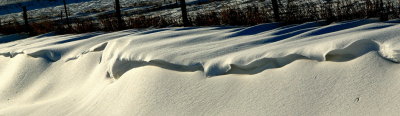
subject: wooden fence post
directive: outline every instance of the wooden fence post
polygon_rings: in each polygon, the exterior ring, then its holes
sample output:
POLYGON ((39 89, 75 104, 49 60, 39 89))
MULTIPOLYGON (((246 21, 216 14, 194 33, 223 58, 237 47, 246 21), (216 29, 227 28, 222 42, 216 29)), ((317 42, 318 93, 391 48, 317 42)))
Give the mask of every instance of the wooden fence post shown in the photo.
POLYGON ((326 0, 326 4, 325 5, 327 6, 325 6, 327 10, 326 11, 328 16, 326 17, 327 19, 325 20, 329 23, 331 23, 337 20, 333 13, 333 1, 331 0, 326 0))
POLYGON ((180 4, 182 13, 182 19, 185 27, 186 26, 190 26, 190 24, 188 18, 186 6, 185 0, 180 0, 180 4))
POLYGON ((69 29, 71 29, 71 26, 69 20, 67 8, 66 4, 66 0, 63 0, 65 13, 66 17, 66 22, 69 29))
POLYGON ((31 31, 30 27, 28 23, 30 23, 28 21, 27 10, 26 6, 22 6, 23 13, 24 27, 24 31, 29 33, 32 34, 31 31))
POLYGON ((122 30, 124 28, 121 12, 120 5, 120 1, 119 0, 115 0, 115 7, 116 13, 115 14, 117 18, 118 28, 120 30, 122 30))
POLYGON ((272 4, 273 8, 274 16, 276 22, 279 22, 280 20, 279 8, 278 1, 276 0, 272 0, 272 4))
POLYGON ((380 21, 387 21, 388 19, 388 17, 386 9, 384 7, 383 0, 380 0, 379 8, 380 16, 380 21))
POLYGON ((61 9, 60 17, 60 21, 63 21, 63 11, 61 9))

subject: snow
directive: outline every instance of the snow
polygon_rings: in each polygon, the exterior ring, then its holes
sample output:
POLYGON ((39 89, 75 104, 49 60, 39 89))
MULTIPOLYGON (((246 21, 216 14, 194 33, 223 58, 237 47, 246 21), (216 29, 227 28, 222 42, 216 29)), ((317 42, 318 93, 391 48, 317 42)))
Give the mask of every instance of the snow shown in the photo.
POLYGON ((399 110, 399 60, 400 27, 398 21, 380 22, 376 19, 363 19, 327 25, 323 22, 311 22, 297 25, 281 26, 277 23, 263 24, 250 27, 177 27, 143 30, 127 30, 110 33, 97 32, 73 35, 56 35, 52 33, 3 43, 0 44, 0 99, 0 115, 162 115, 349 115, 396 115, 399 110))
MULTIPOLYGON (((26 1, 22 1, 18 4, 13 2, 5 1, 2 4, 0 0, 0 17, 2 22, 12 21, 15 20, 22 21, 22 15, 22 11, 21 6, 27 5, 29 18, 33 21, 42 20, 57 20, 61 18, 60 14, 64 9, 63 5, 62 0, 49 1, 45 0, 35 1, 30 0, 26 1)), ((92 18, 102 14, 114 12, 114 2, 110 2, 110 0, 69 0, 67 4, 68 4, 68 10, 71 17, 76 18, 92 18)), ((187 8, 190 14, 195 14, 200 12, 209 11, 214 11, 222 9, 228 6, 233 6, 237 5, 242 6, 248 5, 250 0, 237 0, 215 1, 211 3, 207 4, 199 5, 191 5, 203 0, 186 0, 187 5, 188 4, 187 8)), ((162 3, 163 0, 124 0, 119 0, 122 7, 122 11, 127 17, 139 15, 135 13, 144 9, 156 7, 155 5, 143 6, 142 7, 134 6, 135 3, 139 3, 145 1, 160 2, 164 5, 175 4, 175 2, 170 3, 162 3)), ((140 14, 140 15, 155 16, 163 16, 168 18, 172 18, 179 17, 181 13, 180 8, 174 8, 172 9, 166 9, 158 11, 144 13, 140 14)), ((253 1, 253 3, 260 3, 257 1, 253 1)))
POLYGON ((1 35, 0 33, 0 43, 5 43, 17 40, 22 39, 29 37, 27 34, 17 34, 5 35, 1 35))

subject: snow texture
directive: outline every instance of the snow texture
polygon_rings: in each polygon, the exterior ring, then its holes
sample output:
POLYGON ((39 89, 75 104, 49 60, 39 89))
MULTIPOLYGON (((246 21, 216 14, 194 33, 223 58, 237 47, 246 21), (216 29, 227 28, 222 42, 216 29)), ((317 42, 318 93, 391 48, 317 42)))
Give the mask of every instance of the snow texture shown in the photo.
POLYGON ((0 115, 189 115, 351 115, 395 115, 399 109, 398 87, 399 83, 400 39, 400 27, 398 21, 379 22, 376 18, 335 23, 327 25, 323 22, 313 22, 297 25, 281 26, 277 23, 263 24, 250 27, 182 27, 142 30, 127 30, 110 33, 92 33, 73 35, 55 35, 51 33, 30 38, 0 43, 0 111, 0 115))

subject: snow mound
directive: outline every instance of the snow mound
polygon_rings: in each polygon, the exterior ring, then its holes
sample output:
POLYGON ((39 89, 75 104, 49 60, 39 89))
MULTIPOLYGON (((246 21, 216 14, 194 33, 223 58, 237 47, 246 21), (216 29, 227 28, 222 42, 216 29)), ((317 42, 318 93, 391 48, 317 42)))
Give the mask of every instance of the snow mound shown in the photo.
POLYGON ((81 56, 91 52, 102 52, 101 63, 107 64, 108 70, 107 75, 114 78, 118 78, 130 69, 148 65, 155 65, 164 68, 183 71, 202 70, 206 76, 212 76, 235 73, 234 68, 246 70, 262 67, 266 69, 282 67, 298 59, 307 59, 319 61, 326 61, 343 62, 351 60, 372 51, 378 51, 380 55, 384 58, 394 62, 399 62, 398 36, 399 26, 395 23, 380 23, 373 19, 365 19, 326 25, 322 22, 314 22, 297 25, 279 27, 277 23, 257 25, 252 27, 242 28, 208 27, 168 28, 143 31, 130 30, 112 33, 92 33, 88 34, 34 37, 1 45, 1 54, 7 57, 13 57, 17 54, 26 54, 33 57, 41 57, 53 62, 57 61, 61 59, 65 62, 79 58, 81 56))
POLYGON ((163 115, 320 115, 396 115, 399 110, 399 87, 400 37, 398 21, 380 22, 374 19, 366 19, 331 24, 327 25, 323 22, 313 22, 295 25, 281 26, 277 23, 263 24, 250 27, 182 27, 142 30, 127 30, 110 33, 99 32, 73 35, 57 35, 51 33, 23 39, 16 35, 1 36, 0 50, 0 115, 24 116, 29 115, 41 116, 48 115, 163 115))

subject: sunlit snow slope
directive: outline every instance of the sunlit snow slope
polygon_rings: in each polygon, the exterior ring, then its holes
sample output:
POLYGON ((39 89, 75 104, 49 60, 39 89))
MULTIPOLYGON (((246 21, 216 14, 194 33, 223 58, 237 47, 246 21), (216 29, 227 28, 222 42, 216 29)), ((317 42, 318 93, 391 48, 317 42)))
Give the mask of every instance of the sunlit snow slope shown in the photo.
POLYGON ((18 37, 17 35, 0 37, 0 115, 36 115, 40 116, 69 115, 73 116, 122 115, 303 115, 307 116, 318 115, 396 115, 400 109, 400 46, 400 21, 379 22, 373 19, 365 19, 325 25, 323 21, 287 26, 280 26, 276 23, 259 25, 245 28, 227 27, 198 27, 154 29, 145 31, 129 30, 111 33, 91 33, 75 35, 60 35, 48 34, 9 42, 8 37, 18 37))

